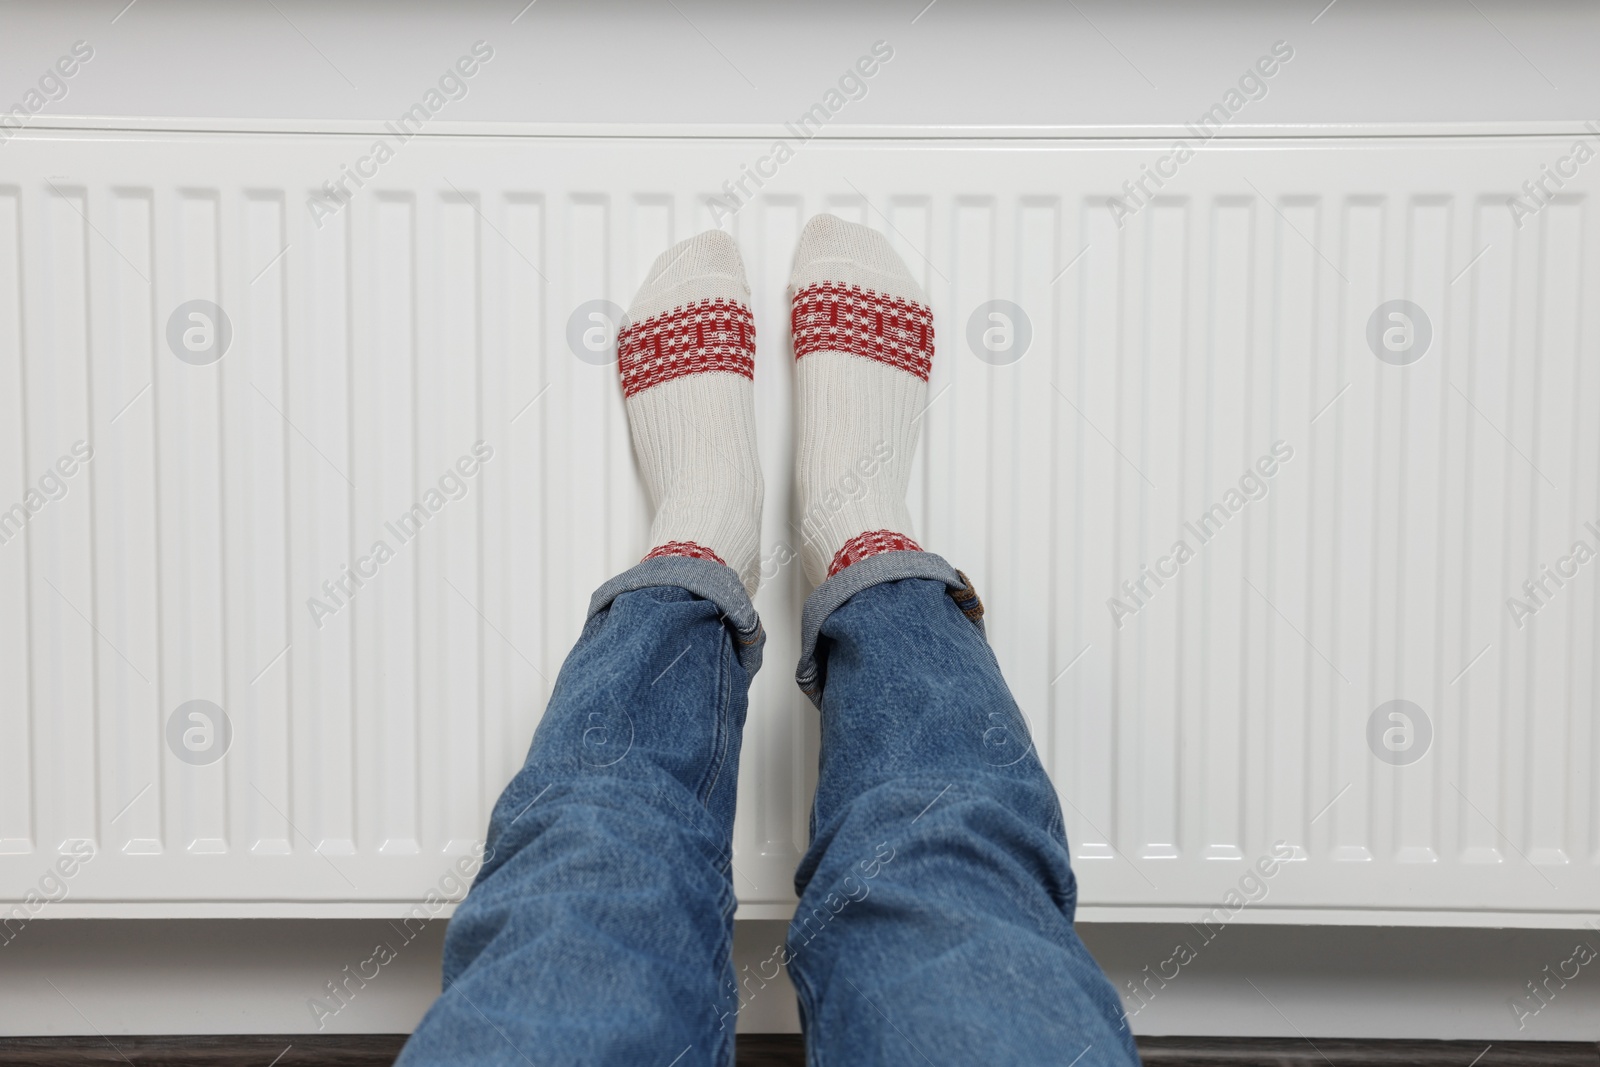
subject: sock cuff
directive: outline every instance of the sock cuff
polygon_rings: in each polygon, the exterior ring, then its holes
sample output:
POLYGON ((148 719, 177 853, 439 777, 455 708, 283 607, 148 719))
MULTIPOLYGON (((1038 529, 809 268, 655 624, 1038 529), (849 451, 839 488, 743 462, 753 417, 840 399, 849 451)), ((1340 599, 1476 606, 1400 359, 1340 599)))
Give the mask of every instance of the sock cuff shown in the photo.
POLYGON ((726 562, 711 549, 692 541, 670 541, 652 549, 642 558, 641 562, 669 556, 676 556, 708 560, 727 566, 726 562))
POLYGON ((827 572, 827 577, 831 578, 842 570, 854 563, 878 554, 895 551, 922 551, 921 546, 909 536, 885 529, 862 532, 851 538, 835 553, 827 572))

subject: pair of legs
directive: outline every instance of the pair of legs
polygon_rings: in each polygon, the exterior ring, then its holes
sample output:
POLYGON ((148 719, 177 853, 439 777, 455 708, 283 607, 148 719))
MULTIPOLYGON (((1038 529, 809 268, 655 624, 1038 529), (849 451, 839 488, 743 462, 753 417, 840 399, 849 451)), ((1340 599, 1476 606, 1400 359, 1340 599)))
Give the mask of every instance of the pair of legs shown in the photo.
MULTIPOLYGON (((809 848, 795 877, 800 901, 783 952, 749 980, 771 980, 785 964, 798 994, 811 1064, 1129 1064, 1137 1061, 1117 997, 1073 930, 1075 890, 1058 803, 982 630, 982 606, 966 578, 910 539, 902 494, 914 440, 911 385, 841 359, 803 364, 814 353, 865 360, 908 375, 931 336, 895 324, 895 295, 848 278, 822 280, 841 300, 817 303, 815 286, 796 286, 796 351, 801 357, 801 504, 808 517, 806 570, 821 582, 806 603, 798 682, 822 715, 821 757, 809 848), (898 498, 865 503, 849 493, 812 499, 805 486, 836 481, 840 463, 864 477, 868 466, 898 498), (825 425, 830 411, 838 427, 808 447, 805 424, 825 425), (851 458, 857 449, 892 465, 887 473, 851 458)), ((739 381, 714 380, 754 337, 738 312, 656 285, 688 255, 687 279, 704 278, 706 265, 676 248, 651 272, 635 322, 657 334, 621 368, 642 467, 658 508, 651 555, 595 593, 583 633, 561 671, 525 764, 494 807, 482 870, 446 934, 443 992, 408 1043, 400 1064, 654 1064, 666 1067, 731 1064, 739 986, 730 959, 735 901, 729 864, 741 733, 765 635, 754 608, 747 487, 739 482, 739 381), (638 399, 678 363, 715 367, 664 378, 695 387, 638 399), (629 373, 653 375, 659 380, 629 393, 629 373)), ((832 219, 808 264, 892 266, 869 234, 832 219)))

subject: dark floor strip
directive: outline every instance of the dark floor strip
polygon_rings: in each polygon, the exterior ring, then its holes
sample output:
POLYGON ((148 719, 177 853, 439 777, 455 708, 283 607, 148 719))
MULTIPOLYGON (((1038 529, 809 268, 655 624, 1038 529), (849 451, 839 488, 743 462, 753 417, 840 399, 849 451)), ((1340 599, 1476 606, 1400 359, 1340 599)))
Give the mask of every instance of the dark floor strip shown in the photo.
MULTIPOLYGON (((1600 1047, 1593 1043, 1378 1040, 1161 1037, 1140 1039, 1140 1053, 1148 1067, 1600 1067, 1600 1047)), ((0 1038, 0 1067, 64 1067, 68 1065, 120 1064, 141 1067, 390 1067, 404 1042, 405 1035, 221 1035, 179 1036, 53 1037, 0 1038)), ((743 1035, 738 1040, 738 1067, 804 1067, 804 1049, 798 1035, 743 1035)))
POLYGON ((1587 1042, 1512 1042, 1399 1040, 1163 1037, 1139 1039, 1140 1056, 1148 1067, 1338 1067, 1600 1067, 1600 1046, 1587 1042))

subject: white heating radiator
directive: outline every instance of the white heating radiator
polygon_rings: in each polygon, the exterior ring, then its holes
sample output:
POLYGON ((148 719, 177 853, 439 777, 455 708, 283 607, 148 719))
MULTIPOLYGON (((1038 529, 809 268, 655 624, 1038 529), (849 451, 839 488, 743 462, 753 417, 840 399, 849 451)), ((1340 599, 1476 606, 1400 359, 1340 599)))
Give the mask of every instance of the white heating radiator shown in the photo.
MULTIPOLYGON (((911 501, 918 539, 968 572, 986 600, 991 639, 1062 797, 1087 919, 1191 919, 1222 902, 1279 840, 1293 853, 1244 920, 1572 926, 1600 903, 1597 650, 1600 565, 1572 547, 1600 548, 1600 377, 1594 163, 1535 200, 1522 187, 1565 165, 1574 135, 1318 137, 1214 140, 1153 194, 1107 207, 1168 153, 1168 139, 830 139, 805 145, 730 219, 749 266, 758 331, 757 384, 769 551, 791 528, 792 403, 785 281, 798 232, 811 213, 828 210, 885 231, 933 296, 939 341, 911 501)), ((648 525, 613 366, 573 354, 572 313, 593 300, 625 305, 657 252, 714 221, 707 199, 766 152, 771 139, 416 136, 340 209, 314 219, 306 199, 369 153, 371 135, 31 131, 0 148, 0 509, 0 618, 0 899, 24 899, 63 850, 95 848, 52 915, 385 915, 423 896, 483 833, 489 806, 520 761, 593 587, 640 557, 648 525), (344 605, 323 590, 349 563, 372 575, 344 605), (418 502, 429 516, 413 538, 390 528, 418 502), (380 538, 394 558, 360 564, 380 538)), ((771 635, 747 730, 734 863, 743 916, 784 914, 814 778, 817 718, 792 681, 804 577, 790 562, 757 598, 771 635)))

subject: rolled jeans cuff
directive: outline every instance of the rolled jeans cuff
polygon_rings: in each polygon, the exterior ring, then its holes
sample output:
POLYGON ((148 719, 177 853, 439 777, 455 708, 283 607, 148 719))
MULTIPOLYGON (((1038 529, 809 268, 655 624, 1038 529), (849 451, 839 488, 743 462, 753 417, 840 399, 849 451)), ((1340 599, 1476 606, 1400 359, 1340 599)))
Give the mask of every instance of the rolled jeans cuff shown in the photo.
POLYGON ((608 608, 615 599, 625 593, 646 588, 666 586, 679 587, 716 605, 733 636, 734 647, 747 674, 753 677, 761 665, 766 634, 751 600, 736 572, 725 565, 711 560, 681 556, 664 556, 643 561, 604 583, 592 596, 586 622, 608 608))
POLYGON ((806 600, 802 615, 801 653, 796 675, 797 685, 813 704, 820 709, 825 679, 825 664, 819 663, 816 652, 822 626, 831 614, 858 593, 881 584, 912 578, 942 581, 965 615, 982 631, 982 604, 969 580, 940 556, 931 552, 903 550, 879 553, 847 566, 814 590, 806 600))

